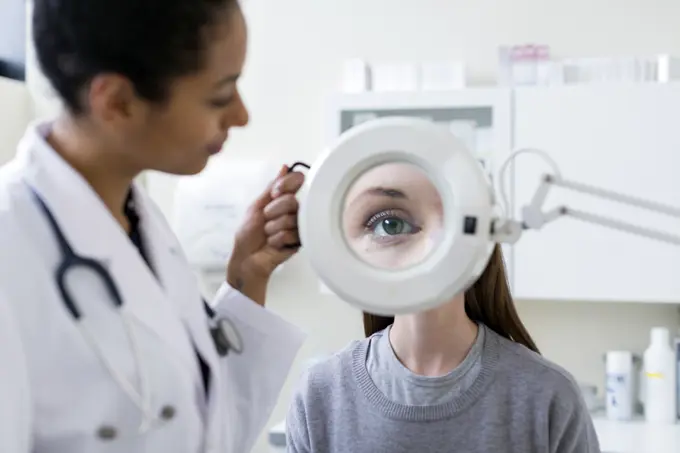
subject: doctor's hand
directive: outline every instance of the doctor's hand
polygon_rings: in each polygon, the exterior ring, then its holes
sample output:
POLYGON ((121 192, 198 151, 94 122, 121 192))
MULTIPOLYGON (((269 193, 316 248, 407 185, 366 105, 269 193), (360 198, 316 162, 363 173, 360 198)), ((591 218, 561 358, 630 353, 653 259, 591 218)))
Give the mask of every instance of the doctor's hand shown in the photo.
POLYGON ((283 166, 276 178, 256 200, 247 212, 244 222, 236 235, 234 246, 227 268, 227 281, 231 286, 259 304, 264 306, 267 285, 272 272, 281 264, 297 253, 299 246, 297 223, 298 202, 295 195, 304 183, 304 174, 297 172, 288 172, 288 168, 283 166))

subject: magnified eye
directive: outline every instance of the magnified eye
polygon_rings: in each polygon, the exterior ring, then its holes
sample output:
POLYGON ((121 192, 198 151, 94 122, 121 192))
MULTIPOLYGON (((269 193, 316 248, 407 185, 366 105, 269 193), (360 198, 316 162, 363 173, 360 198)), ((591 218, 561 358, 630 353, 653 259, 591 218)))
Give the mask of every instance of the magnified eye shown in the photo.
POLYGON ((371 231, 376 236, 381 239, 388 239, 396 237, 394 236, 411 235, 421 232, 421 228, 408 221, 402 217, 398 216, 394 211, 383 211, 372 216, 366 224, 366 228, 371 231))
POLYGON ((382 236, 389 235, 410 234, 414 228, 407 222, 402 219, 394 218, 386 218, 375 225, 374 231, 377 235, 382 236))

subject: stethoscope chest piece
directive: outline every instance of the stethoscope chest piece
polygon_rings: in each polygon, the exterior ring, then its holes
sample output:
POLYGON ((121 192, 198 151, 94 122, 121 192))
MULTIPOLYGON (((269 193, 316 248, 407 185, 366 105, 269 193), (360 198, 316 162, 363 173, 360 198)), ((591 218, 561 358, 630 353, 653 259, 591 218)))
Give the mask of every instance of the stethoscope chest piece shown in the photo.
POLYGON ((233 352, 239 355, 243 350, 243 342, 238 332, 232 322, 226 318, 222 317, 215 320, 213 325, 210 330, 212 338, 218 353, 222 357, 227 356, 229 352, 233 352))

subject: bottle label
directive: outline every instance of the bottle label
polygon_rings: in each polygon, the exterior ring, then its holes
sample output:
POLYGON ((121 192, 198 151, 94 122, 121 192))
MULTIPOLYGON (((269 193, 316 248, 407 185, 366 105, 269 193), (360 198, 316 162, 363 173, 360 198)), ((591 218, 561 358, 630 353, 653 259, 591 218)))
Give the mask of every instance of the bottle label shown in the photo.
POLYGON ((664 374, 660 372, 645 372, 645 376, 648 378, 657 379, 662 379, 664 378, 664 374))
POLYGON ((617 419, 629 419, 632 414, 633 406, 632 389, 629 376, 625 374, 613 373, 607 373, 606 400, 607 412, 608 418, 617 419))

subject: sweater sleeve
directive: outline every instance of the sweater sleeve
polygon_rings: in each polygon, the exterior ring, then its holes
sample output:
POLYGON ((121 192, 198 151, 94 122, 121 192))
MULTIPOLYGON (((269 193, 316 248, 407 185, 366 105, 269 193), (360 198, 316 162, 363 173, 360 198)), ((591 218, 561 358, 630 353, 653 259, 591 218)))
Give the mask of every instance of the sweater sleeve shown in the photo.
POLYGON ((559 390, 552 402, 549 414, 550 453, 601 453, 599 443, 592 419, 581 393, 576 384, 571 382, 559 390))
POLYGON ((307 420, 306 401, 306 395, 308 394, 309 382, 308 376, 304 375, 294 395, 286 417, 286 447, 288 453, 312 453, 310 445, 310 441, 307 420))

